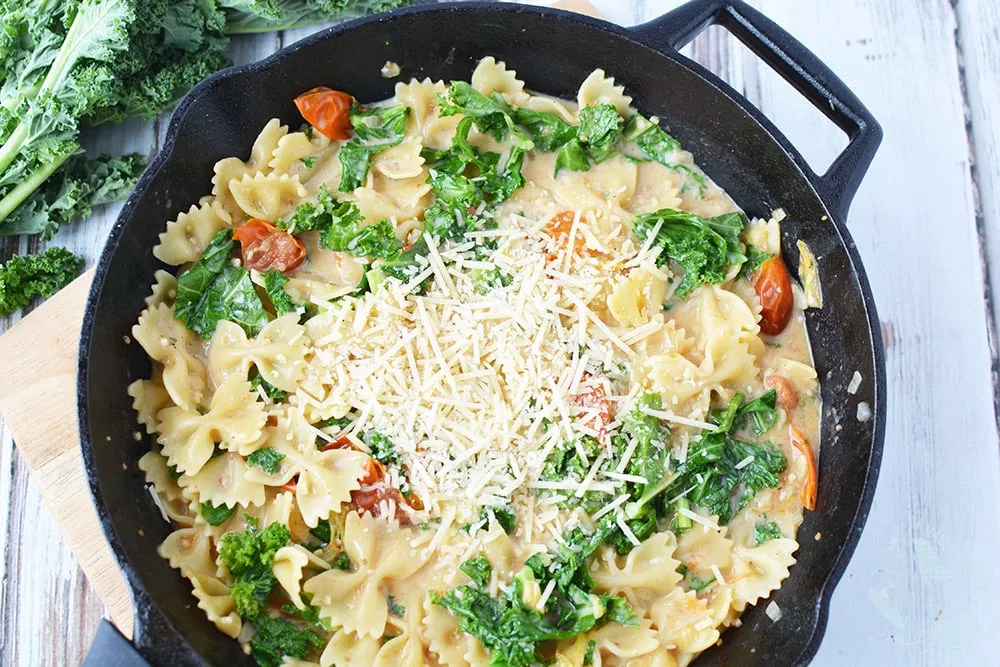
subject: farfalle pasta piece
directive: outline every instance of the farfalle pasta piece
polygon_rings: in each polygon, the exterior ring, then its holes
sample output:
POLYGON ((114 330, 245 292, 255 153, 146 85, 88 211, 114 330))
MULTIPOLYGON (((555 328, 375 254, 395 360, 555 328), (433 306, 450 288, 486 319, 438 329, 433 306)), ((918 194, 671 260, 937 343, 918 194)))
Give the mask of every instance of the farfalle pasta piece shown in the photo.
POLYGON ((173 531, 158 548, 159 555, 168 561, 171 567, 179 570, 184 577, 192 577, 198 575, 206 577, 215 577, 219 574, 213 553, 212 539, 198 525, 173 531))
POLYGON ((487 96, 499 92, 508 103, 521 106, 527 101, 528 96, 524 89, 524 82, 519 79, 514 71, 507 68, 504 62, 495 60, 493 56, 487 56, 479 61, 471 77, 471 86, 487 96))
POLYGON ((248 217, 264 219, 270 221, 286 218, 294 211, 297 203, 308 194, 300 181, 298 175, 280 174, 272 173, 268 174, 259 173, 245 175, 239 180, 230 181, 229 188, 235 202, 248 217))
POLYGON ((268 165, 280 140, 288 131, 287 126, 282 126, 279 120, 275 118, 269 121, 258 136, 253 145, 249 159, 245 162, 235 157, 226 158, 217 162, 214 166, 213 185, 212 194, 219 206, 231 216, 233 224, 241 222, 245 217, 245 212, 240 209, 231 191, 231 184, 258 173, 267 173, 271 170, 268 165))
POLYGON ((312 604, 319 607, 321 617, 329 619, 334 626, 342 626, 345 631, 377 639, 383 635, 388 617, 388 608, 384 586, 409 578, 425 564, 428 554, 413 551, 405 534, 395 530, 390 530, 385 522, 374 518, 371 514, 360 515, 351 511, 346 520, 342 546, 356 569, 352 572, 330 570, 310 578, 303 586, 304 591, 312 596, 312 604))
POLYGON ((350 500, 350 492, 361 487, 359 480, 364 476, 368 457, 364 453, 346 449, 333 449, 313 457, 291 458, 298 471, 298 482, 296 488, 296 501, 303 519, 308 526, 315 527, 321 519, 325 519, 331 512, 339 511, 342 505, 350 500))
POLYGON ((151 293, 144 301, 147 307, 153 307, 162 303, 169 305, 173 304, 176 298, 177 280, 176 276, 162 269, 158 269, 154 274, 154 283, 151 289, 151 293))
POLYGON ((607 299, 608 309, 620 324, 633 327, 639 326, 649 321, 652 316, 661 312, 666 289, 666 281, 661 277, 643 268, 639 267, 631 271, 628 275, 616 282, 614 289, 607 299))
POLYGON ((624 87, 616 84, 613 77, 608 77, 602 69, 596 69, 582 82, 577 95, 577 101, 580 107, 610 104, 615 107, 619 114, 623 116, 628 116, 632 98, 624 93, 624 87))
POLYGON ((362 186, 353 191, 347 198, 354 201, 367 221, 374 222, 384 219, 388 219, 396 221, 418 217, 426 207, 425 199, 429 199, 431 188, 424 178, 418 178, 396 181, 385 179, 392 184, 385 187, 362 186))
POLYGON ((150 380, 136 380, 128 386, 127 391, 129 396, 133 398, 132 405, 137 414, 137 421, 144 426, 147 434, 155 434, 159 428, 159 422, 156 417, 159 412, 172 404, 171 397, 161 383, 150 380))
POLYGON ((600 664, 601 656, 606 654, 626 664, 631 660, 654 650, 660 645, 656 631, 652 628, 650 619, 642 618, 638 627, 621 625, 616 623, 607 623, 601 626, 590 634, 590 638, 595 642, 594 661, 595 666, 600 664))
POLYGON ((166 515, 168 519, 178 526, 189 527, 194 525, 196 513, 191 509, 189 501, 184 497, 182 491, 168 466, 166 459, 158 451, 148 451, 140 458, 137 464, 139 468, 144 474, 145 481, 152 486, 151 493, 155 494, 158 506, 166 515))
POLYGON ((429 650, 438 657, 438 662, 449 667, 466 667, 470 665, 488 665, 492 656, 476 638, 461 631, 456 618, 443 607, 426 600, 424 603, 423 634, 427 641, 429 650))
POLYGON ((289 314, 271 321, 254 338, 248 338, 242 327, 231 322, 223 321, 219 323, 211 340, 208 357, 210 370, 213 381, 220 385, 232 376, 247 378, 251 367, 255 367, 266 381, 277 388, 290 392, 296 390, 305 372, 305 363, 304 359, 309 341, 304 329, 298 322, 299 315, 289 314))
POLYGON ((800 547, 794 539, 778 538, 766 542, 754 548, 747 548, 738 546, 734 549, 731 582, 733 593, 733 606, 740 614, 744 611, 747 604, 756 604, 760 599, 768 596, 770 592, 779 588, 782 581, 788 577, 790 567, 796 562, 793 553, 800 547))
POLYGON ((618 592, 628 590, 634 594, 643 593, 660 595, 672 590, 683 579, 676 569, 682 564, 673 557, 676 546, 676 538, 672 532, 661 532, 651 536, 637 546, 625 557, 617 556, 614 550, 609 548, 602 550, 598 568, 591 573, 599 590, 618 592))
POLYGON ((397 180, 419 177, 424 173, 424 159, 421 155, 422 145, 416 137, 407 137, 402 142, 379 153, 372 160, 371 168, 390 179, 397 180))
POLYGON ((402 618, 390 617, 391 635, 398 629, 400 633, 385 642, 376 655, 371 667, 423 667, 426 663, 425 654, 426 642, 421 631, 423 606, 420 604, 422 596, 415 596, 411 595, 406 598, 405 612, 402 618))
POLYGON ((188 352, 188 347, 195 340, 194 335, 179 321, 175 319, 173 307, 161 303, 142 312, 137 324, 132 327, 132 337, 143 347, 150 359, 161 364, 163 368, 162 378, 164 386, 173 402, 182 409, 194 410, 203 402, 206 385, 206 371, 203 364, 188 352))
POLYGON ((330 570, 330 565, 317 557, 300 545, 297 544, 283 547, 276 552, 273 559, 272 568, 275 577, 295 606, 299 609, 305 609, 306 605, 301 598, 301 589, 303 573, 306 567, 311 566, 316 569, 323 570, 330 570))
POLYGON ((235 638, 239 635, 242 628, 242 620, 236 609, 236 604, 231 595, 229 587, 217 578, 199 575, 192 575, 190 579, 193 589, 193 594, 198 600, 198 608, 204 611, 208 620, 215 624, 218 629, 230 637, 235 638))
POLYGON ((279 174, 293 174, 309 169, 303 161, 307 158, 316 154, 317 148, 304 132, 293 132, 281 137, 278 141, 268 165, 271 172, 279 174))
POLYGON ((706 601, 698 597, 694 591, 687 592, 676 587, 671 593, 654 604, 650 612, 654 627, 659 635, 659 640, 667 647, 686 653, 698 653, 713 645, 719 638, 720 634, 713 621, 706 601))
POLYGON ((204 202, 197 206, 192 205, 188 211, 180 213, 175 220, 167 223, 166 230, 159 235, 159 242, 153 249, 154 257, 167 264, 177 266, 199 260, 213 237, 222 229, 230 225, 231 221, 230 214, 215 200, 204 202))
POLYGON ((398 82, 395 87, 395 102, 411 108, 406 122, 413 125, 418 133, 422 133, 427 123, 435 117, 437 112, 437 95, 443 95, 447 93, 447 87, 440 81, 432 82, 429 78, 422 81, 412 80, 408 82, 398 82))
POLYGON ((195 475, 212 457, 216 444, 225 443, 226 447, 232 450, 255 442, 260 438, 266 419, 262 403, 257 401, 248 381, 233 375, 221 385, 212 398, 210 409, 204 414, 181 407, 168 407, 156 415, 160 422, 160 435, 158 439, 162 447, 162 453, 179 472, 195 475))
MULTIPOLYGON (((674 555, 687 569, 691 574, 706 578, 714 576, 712 565, 716 566, 723 575, 728 574, 731 564, 731 555, 734 545, 727 535, 728 531, 727 526, 709 527, 702 523, 696 522, 691 528, 683 532, 677 540, 677 546, 674 555)), ((702 510, 695 510, 695 513, 702 517, 705 523, 718 525, 718 517, 709 516, 702 510)))
POLYGON ((262 505, 266 498, 265 487, 262 483, 251 480, 247 474, 248 467, 244 458, 237 453, 227 452, 212 458, 195 473, 182 475, 178 480, 178 484, 185 490, 185 495, 200 503, 210 502, 217 507, 225 506, 234 507, 238 505, 245 507, 262 505))
POLYGON ((327 644, 320 658, 319 663, 321 667, 371 667, 381 646, 380 638, 376 638, 366 635, 361 636, 341 628, 335 632, 327 644))

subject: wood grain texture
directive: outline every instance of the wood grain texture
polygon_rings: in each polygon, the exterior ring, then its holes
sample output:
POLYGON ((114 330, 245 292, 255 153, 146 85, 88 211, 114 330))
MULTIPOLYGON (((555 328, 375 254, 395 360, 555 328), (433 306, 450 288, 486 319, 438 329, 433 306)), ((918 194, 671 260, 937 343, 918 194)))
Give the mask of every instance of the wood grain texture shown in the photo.
MULTIPOLYGON (((849 225, 867 268, 883 323, 889 382, 889 414, 885 458, 875 504, 857 553, 834 597, 826 638, 815 665, 953 664, 959 654, 980 665, 995 662, 991 636, 1000 586, 989 574, 1000 548, 1000 459, 990 366, 996 352, 988 336, 999 324, 984 308, 984 275, 992 275, 994 298, 1000 298, 1000 27, 1000 7, 991 0, 839 0, 755 0, 751 3, 782 25, 831 66, 872 110, 886 130, 886 141, 854 203, 849 225)), ((9 433, 0 422, 0 504, 0 577, 5 583, 0 604, 0 665, 79 664, 92 636, 102 608, 67 549, 15 450, 9 433)), ((720 31, 709 31, 684 51, 723 77, 774 120, 813 165, 820 166, 842 148, 845 138, 720 31)), ((136 123, 105 129, 88 139, 88 145, 110 152, 135 149, 150 155, 162 142, 166 121, 155 125, 136 123)), ((85 224, 63 230, 57 240, 95 261, 118 208, 110 207, 85 224)), ((677 0, 591 0, 607 18, 626 25, 648 20, 681 3, 677 0)), ((267 35, 233 44, 235 60, 244 63, 307 35, 309 30, 283 36, 267 35)), ((16 246, 0 240, 0 260, 16 246)), ((0 320, 0 332, 13 321, 0 320)))
MULTIPOLYGON (((964 69, 960 72, 965 88, 967 127, 974 180, 978 197, 978 228, 983 245, 982 266, 986 279, 986 306, 993 319, 986 321, 990 326, 993 381, 995 386, 1000 386, 1000 256, 1000 4, 992 0, 965 0, 956 4, 958 25, 957 38, 964 69)), ((1000 399, 994 405, 996 421, 1000 427, 1000 399)))

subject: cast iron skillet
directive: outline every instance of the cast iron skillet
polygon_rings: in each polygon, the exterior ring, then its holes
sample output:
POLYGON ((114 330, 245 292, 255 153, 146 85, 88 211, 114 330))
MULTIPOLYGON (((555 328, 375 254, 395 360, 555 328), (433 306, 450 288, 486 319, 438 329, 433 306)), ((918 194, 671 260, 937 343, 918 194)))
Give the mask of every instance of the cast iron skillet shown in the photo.
MULTIPOLYGON (((404 10, 339 25, 287 48, 261 62, 211 75, 188 95, 174 113, 165 147, 146 171, 117 221, 98 265, 83 324, 78 379, 80 434, 90 486, 108 541, 133 590, 136 613, 134 646, 154 665, 251 664, 236 642, 217 631, 197 607, 188 582, 155 552, 170 530, 151 500, 135 463, 153 441, 135 442, 136 422, 125 387, 135 379, 149 377, 150 365, 140 346, 124 341, 142 308, 158 264, 150 252, 166 221, 207 192, 215 160, 245 153, 266 121, 275 116, 293 124, 301 122, 291 100, 314 85, 331 85, 368 102, 391 96, 395 81, 381 78, 378 71, 388 59, 400 64, 403 77, 467 80, 477 59, 491 54, 514 68, 532 90, 571 98, 586 75, 598 66, 617 77, 643 112, 659 116, 708 174, 751 215, 765 215, 780 205, 787 211, 783 253, 794 272, 799 254, 790 239, 803 238, 818 257, 825 305, 806 319, 822 384, 823 417, 818 510, 805 516, 797 565, 774 597, 784 615, 773 623, 760 607, 747 609, 742 626, 726 631, 723 644, 706 652, 698 664, 782 665, 807 663, 816 652, 824 632, 830 596, 852 553, 869 510, 881 456, 885 414, 885 371, 876 311, 858 253, 844 225, 849 204, 881 140, 881 129, 863 105, 826 66, 774 23, 738 0, 695 0, 647 24, 627 29, 578 15, 527 6, 467 3, 404 10), (745 43, 850 137, 850 143, 825 174, 816 174, 768 120, 721 80, 678 54, 676 50, 709 24, 721 24, 745 43), (859 400, 871 405, 873 417, 863 424, 854 418, 859 400), (854 397, 844 389, 856 369, 865 380, 854 397)), ((89 665, 145 664, 106 622, 93 646, 89 665)))

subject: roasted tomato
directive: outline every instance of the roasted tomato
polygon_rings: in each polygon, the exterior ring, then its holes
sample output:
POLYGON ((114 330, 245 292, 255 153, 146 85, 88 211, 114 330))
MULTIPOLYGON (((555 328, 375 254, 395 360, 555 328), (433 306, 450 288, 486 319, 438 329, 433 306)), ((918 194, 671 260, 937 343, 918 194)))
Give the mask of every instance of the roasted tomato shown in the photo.
POLYGON ((241 243, 243 266, 263 272, 272 269, 284 272, 293 269, 303 261, 306 255, 306 248, 303 242, 289 233, 279 230, 269 222, 254 218, 234 230, 234 237, 241 243))
POLYGON ((355 99, 349 94, 320 86, 312 89, 300 95, 295 99, 295 103, 303 118, 322 134, 331 139, 338 140, 345 140, 351 136, 352 128, 350 120, 350 111, 355 99))
POLYGON ((754 275, 753 285, 762 307, 760 326, 762 333, 769 335, 776 335, 781 333, 787 325, 791 317, 793 305, 793 297, 790 277, 788 271, 780 257, 774 256, 765 261, 754 275))

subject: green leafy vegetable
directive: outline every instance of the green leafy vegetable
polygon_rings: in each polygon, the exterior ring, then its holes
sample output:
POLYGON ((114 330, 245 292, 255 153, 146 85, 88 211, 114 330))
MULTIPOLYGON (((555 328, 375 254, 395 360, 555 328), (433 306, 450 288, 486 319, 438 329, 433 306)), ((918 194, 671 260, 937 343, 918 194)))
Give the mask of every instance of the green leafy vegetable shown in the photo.
POLYGON ((174 316, 203 339, 211 338, 219 322, 225 320, 239 324, 249 336, 255 336, 268 321, 268 317, 246 269, 229 263, 229 257, 234 245, 231 229, 222 229, 211 241, 205 251, 201 260, 179 276, 174 316))
POLYGON ((499 524, 506 534, 511 534, 514 530, 516 526, 516 515, 510 510, 504 507, 492 506, 483 507, 480 513, 480 520, 488 520, 492 518, 499 524))
POLYGON ((472 120, 480 131, 491 136, 497 141, 502 141, 510 135, 516 147, 522 151, 530 150, 535 146, 529 137, 517 126, 514 116, 515 112, 499 93, 495 92, 488 96, 478 91, 468 82, 456 81, 449 86, 447 97, 439 95, 438 102, 441 116, 460 114, 472 120))
POLYGON ((564 121, 554 114, 523 108, 517 110, 514 115, 515 122, 527 131, 535 147, 541 151, 550 152, 558 150, 568 142, 578 138, 579 134, 579 128, 564 121))
POLYGON ((229 507, 225 505, 216 506, 210 501, 201 502, 200 511, 201 515, 210 526, 219 526, 230 518, 235 511, 236 507, 229 507))
POLYGON ((397 602, 394 595, 387 595, 387 601, 388 613, 399 618, 405 618, 406 609, 403 605, 397 602))
POLYGON ((752 245, 748 244, 746 250, 747 261, 741 266, 740 276, 749 280, 752 276, 762 265, 766 261, 775 255, 762 251, 752 245))
POLYGON ((577 139, 573 139, 565 144, 560 150, 557 156, 554 169, 556 176, 564 167, 573 171, 587 171, 590 167, 590 163, 587 157, 587 154, 581 142, 577 139))
POLYGON ((325 544, 329 544, 332 538, 332 530, 331 525, 328 519, 320 519, 316 527, 310 529, 309 533, 325 544))
POLYGON ((260 614, 251 618, 255 631, 250 641, 251 656, 263 667, 277 667, 284 663, 284 657, 302 658, 312 650, 323 646, 323 642, 317 633, 310 629, 300 629, 284 618, 273 618, 265 614, 260 614))
POLYGON ((263 389, 265 394, 272 403, 283 403, 287 401, 288 397, 288 392, 271 385, 255 368, 251 370, 251 389, 255 391, 260 388, 263 389))
POLYGON ((703 195, 707 185, 705 177, 695 169, 680 163, 672 159, 674 152, 680 149, 680 143, 660 127, 639 114, 635 114, 629 119, 625 132, 625 139, 633 140, 644 155, 670 169, 682 173, 699 187, 699 196, 703 195))
POLYGON ((137 153, 118 157, 103 155, 95 159, 87 159, 80 155, 73 155, 63 168, 50 177, 17 208, 0 223, 0 235, 40 234, 43 240, 52 237, 60 225, 89 217, 94 207, 125 198, 131 191, 145 165, 143 157, 137 153))
POLYGON ((568 532, 551 552, 533 555, 499 598, 492 598, 483 589, 489 576, 488 563, 481 557, 464 564, 463 570, 474 581, 443 593, 432 593, 431 602, 444 606, 458 619, 461 630, 476 637, 492 654, 492 664, 513 667, 526 667, 544 661, 536 652, 538 642, 572 638, 608 621, 628 625, 638 625, 638 619, 625 600, 616 596, 595 594, 593 581, 587 569, 588 558, 618 528, 611 516, 600 521, 594 531, 589 533, 578 527, 568 532), (524 602, 523 596, 527 586, 545 589, 551 581, 553 587, 543 612, 524 602))
POLYGON ((242 616, 253 619, 262 613, 266 601, 276 581, 272 568, 273 558, 278 549, 290 543, 290 534, 288 528, 278 522, 268 526, 262 531, 258 532, 256 520, 249 521, 248 529, 244 532, 229 532, 222 537, 219 549, 219 557, 233 575, 234 581, 231 591, 237 610, 242 616))
POLYGON ((277 221, 275 226, 294 235, 309 231, 320 231, 320 245, 327 249, 363 257, 393 258, 399 254, 399 246, 391 224, 387 219, 363 227, 364 218, 360 210, 353 201, 338 202, 324 185, 320 188, 316 202, 307 202, 298 206, 292 217, 287 221, 277 221))
POLYGON ((600 104, 595 106, 587 106, 581 109, 579 115, 581 124, 579 134, 580 139, 585 145, 587 155, 596 163, 600 163, 609 156, 622 137, 625 121, 618 113, 614 106, 610 104, 600 104))
POLYGON ((408 474, 408 469, 402 456, 398 451, 394 443, 385 435, 376 431, 367 431, 362 439, 370 448, 370 456, 387 467, 397 469, 400 473, 400 492, 407 497, 412 493, 405 479, 408 474))
POLYGON ((756 547, 768 541, 782 537, 781 528, 773 521, 759 521, 754 528, 754 543, 756 547))
POLYGON ((53 247, 38 255, 13 256, 4 264, 0 266, 0 315, 5 315, 27 305, 35 298, 50 296, 70 282, 80 274, 85 260, 60 247, 53 247))
POLYGON ((356 105, 351 111, 350 118, 356 137, 341 146, 338 156, 342 166, 342 175, 339 189, 343 192, 350 192, 362 185, 368 174, 371 158, 375 155, 401 142, 404 135, 405 121, 410 108, 401 105, 393 107, 372 107, 364 110, 356 105))
POLYGON ((489 561, 485 556, 481 555, 460 564, 459 569, 468 576, 477 585, 482 588, 487 587, 492 570, 492 566, 489 561))
POLYGON ((281 466, 281 461, 286 457, 273 448, 268 447, 259 449, 251 453, 247 458, 248 464, 259 468, 268 474, 273 475, 278 473, 281 466))
POLYGON ((345 552, 341 552, 334 560, 332 564, 333 568, 344 571, 353 571, 353 564, 349 555, 345 552))
POLYGON ((288 282, 288 278, 275 269, 271 268, 263 274, 265 290, 275 310, 277 316, 280 317, 297 311, 297 308, 290 295, 285 291, 284 286, 288 282))
POLYGON ((678 466, 676 478, 672 481, 667 494, 687 491, 686 498, 692 503, 706 509, 710 514, 717 515, 721 524, 728 523, 762 488, 775 488, 786 465, 785 457, 769 443, 751 443, 737 439, 732 433, 745 415, 751 416, 755 414, 766 423, 772 419, 767 413, 766 401, 759 402, 750 410, 741 414, 743 394, 736 394, 725 409, 715 411, 711 420, 717 425, 715 431, 704 431, 699 439, 689 444, 687 459, 678 466))
POLYGON ((662 209, 651 213, 636 216, 633 221, 633 233, 643 242, 657 229, 653 245, 662 251, 656 262, 663 266, 669 259, 675 262, 684 270, 684 277, 674 293, 681 298, 703 283, 720 283, 725 279, 727 266, 741 264, 747 259, 741 252, 739 234, 744 226, 743 216, 738 212, 706 219, 689 212, 672 209, 662 209))

